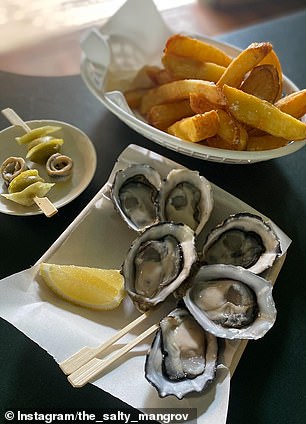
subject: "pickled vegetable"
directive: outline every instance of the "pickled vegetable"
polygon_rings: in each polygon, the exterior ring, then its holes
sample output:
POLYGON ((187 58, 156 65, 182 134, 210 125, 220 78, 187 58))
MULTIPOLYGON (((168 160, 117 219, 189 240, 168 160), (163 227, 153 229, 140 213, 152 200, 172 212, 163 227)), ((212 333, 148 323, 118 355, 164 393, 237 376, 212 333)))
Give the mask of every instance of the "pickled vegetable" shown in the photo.
POLYGON ((29 132, 20 137, 16 137, 16 141, 20 144, 27 144, 32 141, 38 138, 40 138, 52 133, 60 130, 61 128, 62 127, 54 126, 47 126, 49 125, 33 129, 29 132))
POLYGON ((43 178, 40 177, 38 172, 35 168, 30 170, 24 171, 22 172, 12 180, 8 187, 8 193, 13 193, 20 192, 30 185, 35 183, 36 182, 44 182, 43 178))
POLYGON ((64 142, 63 139, 59 139, 51 138, 51 140, 43 141, 40 143, 31 148, 27 153, 26 158, 33 162, 40 163, 45 163, 51 155, 60 151, 61 147, 64 142))
POLYGON ((63 138, 56 138, 50 135, 51 134, 61 129, 61 127, 55 126, 46 125, 46 126, 33 129, 28 132, 20 137, 16 137, 17 142, 22 145, 26 145, 27 149, 27 153, 26 158, 33 162, 42 164, 46 162, 51 155, 60 151, 61 147, 64 142, 63 138))
POLYGON ((50 190, 54 185, 54 183, 36 182, 19 192, 8 194, 2 194, 2 196, 9 200, 13 201, 19 204, 26 206, 30 206, 34 204, 34 197, 44 197, 50 190))

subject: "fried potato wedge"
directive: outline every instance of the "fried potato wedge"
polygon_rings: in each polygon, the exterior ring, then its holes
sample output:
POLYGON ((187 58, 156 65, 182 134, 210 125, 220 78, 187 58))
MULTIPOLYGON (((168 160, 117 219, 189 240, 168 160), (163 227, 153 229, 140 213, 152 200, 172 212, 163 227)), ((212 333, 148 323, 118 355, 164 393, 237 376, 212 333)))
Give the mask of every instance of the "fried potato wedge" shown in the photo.
POLYGON ((168 128, 167 132, 170 134, 180 138, 187 141, 193 142, 197 142, 210 137, 214 136, 217 132, 219 127, 219 118, 217 112, 213 110, 202 114, 198 114, 191 117, 188 117, 176 122, 168 128))
POLYGON ((124 92, 124 97, 131 109, 137 109, 140 107, 143 96, 148 92, 148 88, 137 88, 133 90, 128 90, 124 92))
POLYGON ((245 75, 263 59, 272 49, 271 43, 267 42, 263 42, 261 43, 252 43, 235 58, 231 62, 219 80, 218 79, 217 85, 221 87, 225 84, 234 87, 239 87, 243 80, 245 75))
POLYGON ((152 106, 160 104, 175 102, 188 99, 191 93, 201 93, 206 96, 208 101, 221 107, 225 105, 225 101, 221 89, 212 82, 190 79, 180 80, 171 82, 149 90, 143 97, 140 106, 140 111, 144 116, 148 113, 152 106))
POLYGON ((235 119, 231 115, 225 111, 221 109, 217 111, 219 118, 219 128, 217 134, 221 139, 225 141, 228 149, 235 150, 245 150, 247 143, 248 135, 246 129, 235 119))
POLYGON ((277 55, 273 49, 264 57, 264 59, 258 64, 261 65, 266 64, 270 64, 274 66, 278 73, 279 84, 280 82, 279 92, 276 100, 280 99, 283 93, 283 77, 281 64, 279 59, 277 55))
POLYGON ((156 84, 154 80, 151 77, 152 74, 160 71, 160 68, 156 66, 145 65, 138 71, 131 83, 129 89, 132 90, 142 88, 153 88, 156 84))
POLYGON ((245 92, 253 95, 269 102, 273 104, 278 95, 280 85, 278 73, 276 68, 272 65, 268 64, 263 64, 265 65, 260 65, 253 68, 249 75, 240 86, 240 89, 245 92))
POLYGON ((181 56, 187 57, 203 62, 211 62, 226 67, 232 62, 232 58, 223 51, 215 46, 193 38, 179 34, 175 34, 168 39, 165 46, 164 53, 170 53, 181 56))
POLYGON ((152 72, 149 74, 151 79, 155 84, 156 86, 164 84, 170 82, 174 80, 167 70, 165 69, 159 69, 154 72, 152 72))
POLYGON ((212 110, 216 109, 216 105, 215 105, 207 100, 207 97, 195 92, 190 94, 189 99, 190 106, 194 113, 197 114, 202 114, 211 110, 212 110))
POLYGON ((211 137, 204 140, 199 143, 208 147, 218 148, 219 149, 232 150, 232 143, 231 143, 226 140, 221 138, 221 137, 217 135, 212 137, 211 137))
POLYGON ((173 54, 169 53, 165 53, 162 58, 162 62, 165 68, 173 79, 200 79, 214 82, 218 81, 225 70, 225 67, 209 62, 203 62, 187 57, 180 56, 173 54))
POLYGON ((143 96, 148 92, 148 89, 144 88, 137 88, 139 89, 134 89, 128 90, 124 92, 124 96, 128 104, 131 109, 137 109, 140 107, 143 96))
POLYGON ((306 89, 300 91, 292 93, 284 97, 276 102, 275 105, 278 108, 282 111, 296 118, 300 118, 304 115, 306 114, 306 89))
POLYGON ((148 122, 155 127, 161 130, 165 130, 177 121, 195 114, 190 105, 189 100, 185 100, 179 102, 157 105, 153 106, 150 110, 147 116, 148 122))
POLYGON ((264 131, 269 134, 289 140, 302 140, 306 138, 306 124, 291 116, 281 111, 277 107, 266 101, 244 92, 236 88, 225 85, 223 87, 223 93, 227 100, 227 109, 238 121, 264 131))
POLYGON ((254 151, 269 150, 279 148, 285 146, 289 143, 289 141, 281 137, 276 137, 272 135, 263 135, 261 136, 250 136, 248 139, 247 143, 246 150, 250 151, 254 151))
POLYGON ((169 82, 173 80, 168 72, 164 69, 157 66, 152 65, 144 65, 137 73, 130 85, 129 90, 144 88, 152 88, 159 85, 169 82))

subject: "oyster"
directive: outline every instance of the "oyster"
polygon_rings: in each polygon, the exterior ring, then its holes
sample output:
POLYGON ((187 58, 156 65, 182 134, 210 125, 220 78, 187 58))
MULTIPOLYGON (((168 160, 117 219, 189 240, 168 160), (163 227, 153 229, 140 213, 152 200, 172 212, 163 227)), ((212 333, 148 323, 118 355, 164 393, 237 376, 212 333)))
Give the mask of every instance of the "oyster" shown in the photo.
POLYGON ((203 249, 203 263, 210 265, 223 263, 237 266, 241 266, 257 274, 261 273, 271 266, 272 266, 276 258, 281 254, 280 243, 278 238, 272 228, 259 216, 248 213, 236 213, 238 214, 232 215, 221 224, 211 231, 206 240, 203 249))
POLYGON ((218 352, 218 343, 216 337, 204 331, 201 327, 185 308, 180 307, 175 309, 160 322, 160 328, 157 333, 146 358, 145 371, 145 377, 158 391, 160 397, 164 397, 169 395, 173 395, 180 399, 190 392, 202 392, 214 378, 216 371, 218 352))
POLYGON ((201 267, 192 279, 191 286, 184 297, 185 304, 189 311, 204 329, 218 337, 230 339, 257 339, 263 337, 266 333, 274 324, 276 317, 276 311, 274 301, 272 295, 272 284, 263 278, 241 267, 222 265, 210 265, 201 267))
POLYGON ((121 271, 125 281, 125 289, 138 309, 144 311, 154 307, 157 304, 162 301, 175 290, 188 276, 194 263, 197 259, 194 240, 194 232, 187 226, 183 224, 165 223, 159 223, 148 228, 135 239, 125 258, 121 271))
POLYGON ((131 228, 137 231, 141 231, 145 228, 158 222, 158 195, 161 183, 161 178, 158 172, 150 166, 145 164, 135 164, 117 172, 111 190, 111 197, 116 209, 131 228))
POLYGON ((160 190, 160 213, 162 221, 172 221, 178 223, 183 223, 189 226, 194 230, 198 235, 208 220, 213 208, 213 202, 212 189, 210 183, 196 171, 192 171, 187 169, 173 169, 169 173, 160 190))

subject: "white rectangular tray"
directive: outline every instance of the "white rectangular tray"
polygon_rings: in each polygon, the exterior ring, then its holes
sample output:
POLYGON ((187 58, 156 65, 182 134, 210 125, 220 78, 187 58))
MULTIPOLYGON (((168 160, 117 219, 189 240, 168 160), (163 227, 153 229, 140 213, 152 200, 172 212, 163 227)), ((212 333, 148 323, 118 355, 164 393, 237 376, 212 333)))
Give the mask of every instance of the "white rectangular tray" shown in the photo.
MULTIPOLYGON (((119 269, 131 242, 138 235, 128 228, 114 208, 109 196, 109 189, 116 171, 133 163, 147 163, 151 165, 165 177, 171 169, 182 166, 155 153, 135 145, 130 145, 119 157, 107 182, 87 206, 43 256, 38 261, 34 267, 3 279, 0 285, 0 315, 47 351, 59 363, 84 346, 97 346, 139 315, 129 298, 125 298, 119 308, 113 311, 101 312, 87 310, 70 304, 60 299, 39 283, 38 268, 41 262, 119 269)), ((139 410, 147 408, 197 408, 199 424, 224 424, 226 420, 230 386, 230 377, 238 363, 242 353, 246 345, 246 341, 233 341, 227 343, 225 351, 225 361, 228 368, 218 371, 216 380, 203 395, 190 396, 180 401, 173 397, 159 398, 156 391, 144 378, 144 368, 145 356, 150 344, 150 339, 133 350, 98 379, 93 384, 139 410)), ((260 214, 249 206, 218 187, 213 185, 214 207, 212 215, 202 235, 203 239, 208 231, 230 214, 243 211, 260 214)), ((281 268, 290 240, 280 229, 270 222, 274 227, 280 238, 284 254, 270 270, 268 277, 274 283, 281 268)), ((165 308, 170 309, 167 304, 160 308, 142 325, 117 343, 117 347, 133 338, 154 322, 158 321, 165 313, 165 308)))

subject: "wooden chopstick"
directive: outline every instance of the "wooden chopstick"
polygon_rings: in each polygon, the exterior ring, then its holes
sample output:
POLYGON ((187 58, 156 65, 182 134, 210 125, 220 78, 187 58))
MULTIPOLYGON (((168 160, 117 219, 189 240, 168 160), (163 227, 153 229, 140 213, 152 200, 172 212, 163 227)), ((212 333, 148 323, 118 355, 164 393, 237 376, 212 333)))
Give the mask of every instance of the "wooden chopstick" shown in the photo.
POLYGON ((147 312, 137 318, 115 334, 109 339, 105 342, 98 346, 93 348, 91 347, 84 347, 79 351, 74 354, 59 364, 59 365, 63 372, 67 375, 74 373, 78 369, 87 363, 105 350, 135 327, 145 320, 148 317, 149 313, 147 312))
POLYGON ((128 344, 127 344, 109 358, 103 360, 96 358, 92 359, 84 365, 68 376, 68 380, 72 385, 74 387, 81 387, 90 381, 125 354, 159 328, 159 324, 154 324, 128 344))

